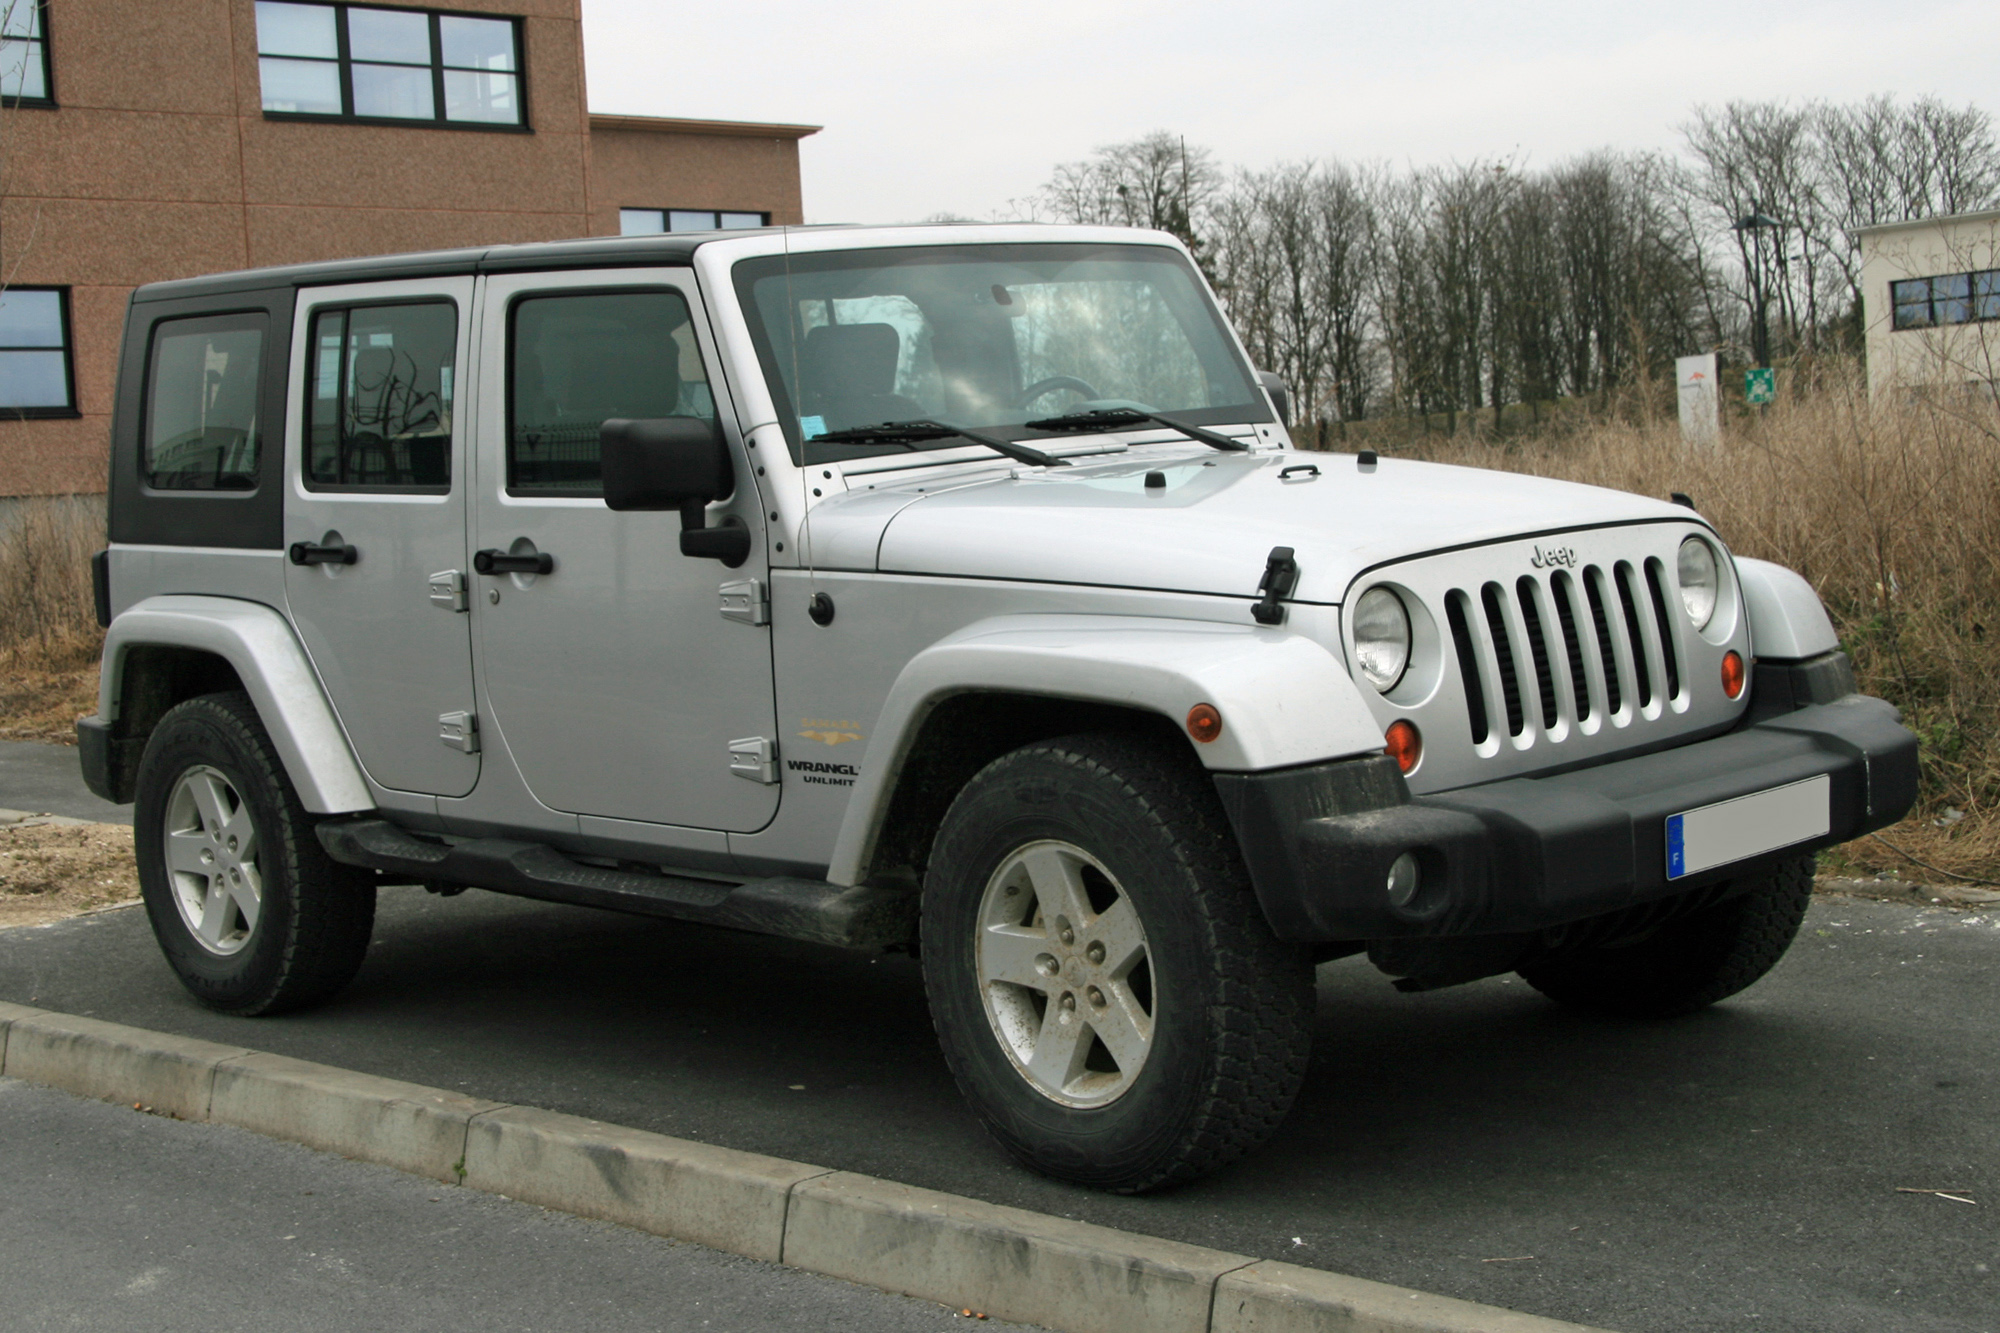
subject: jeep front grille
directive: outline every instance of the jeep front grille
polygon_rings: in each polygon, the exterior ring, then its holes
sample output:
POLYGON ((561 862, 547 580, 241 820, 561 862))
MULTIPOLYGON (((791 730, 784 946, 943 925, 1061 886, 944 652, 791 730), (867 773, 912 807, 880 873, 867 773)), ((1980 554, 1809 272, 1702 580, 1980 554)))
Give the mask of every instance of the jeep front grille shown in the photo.
POLYGON ((1473 593, 1457 587, 1446 592, 1447 618, 1466 695, 1466 713, 1474 745, 1485 745, 1495 724, 1503 724, 1509 737, 1520 737, 1532 726, 1553 737, 1568 727, 1621 713, 1629 697, 1646 716, 1656 712, 1655 697, 1678 698, 1681 676, 1675 626, 1668 615, 1662 561, 1648 557, 1641 572, 1628 560, 1610 566, 1588 565, 1574 578, 1567 570, 1518 577, 1511 587, 1490 580, 1473 593))
POLYGON ((1740 605, 1731 585, 1709 627, 1698 633, 1682 611, 1675 577, 1679 542, 1690 533, 1713 534, 1695 524, 1653 523, 1467 548, 1377 568, 1357 581, 1348 600, 1378 582, 1393 587, 1417 620, 1418 649, 1407 677, 1385 696, 1365 691, 1381 725, 1408 718, 1426 737, 1421 767, 1409 777, 1413 789, 1434 792, 1720 731, 1739 717, 1748 699, 1729 700, 1720 689, 1721 656, 1730 649, 1749 655, 1740 605))

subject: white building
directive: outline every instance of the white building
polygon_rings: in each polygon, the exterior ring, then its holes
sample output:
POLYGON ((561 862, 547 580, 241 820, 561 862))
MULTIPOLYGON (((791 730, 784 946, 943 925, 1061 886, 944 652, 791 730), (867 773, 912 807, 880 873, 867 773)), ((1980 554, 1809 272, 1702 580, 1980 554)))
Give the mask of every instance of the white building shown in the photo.
POLYGON ((1989 396, 2000 381, 2000 210, 1868 227, 1860 230, 1866 349, 1871 395, 1893 387, 1975 386, 1989 396))

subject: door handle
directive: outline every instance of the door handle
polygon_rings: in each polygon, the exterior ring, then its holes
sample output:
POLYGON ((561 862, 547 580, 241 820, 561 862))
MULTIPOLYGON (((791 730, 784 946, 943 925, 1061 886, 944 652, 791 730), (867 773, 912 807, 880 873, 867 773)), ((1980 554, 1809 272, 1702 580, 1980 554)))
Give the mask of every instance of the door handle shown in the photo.
POLYGON ((552 573, 555 563, 552 556, 545 552, 515 554, 493 549, 475 551, 473 563, 475 571, 483 575, 512 574, 516 573, 546 575, 552 573))
POLYGON ((291 544, 289 551, 290 563, 301 566, 331 564, 352 565, 358 562, 360 554, 357 547, 350 544, 324 545, 302 541, 291 544))

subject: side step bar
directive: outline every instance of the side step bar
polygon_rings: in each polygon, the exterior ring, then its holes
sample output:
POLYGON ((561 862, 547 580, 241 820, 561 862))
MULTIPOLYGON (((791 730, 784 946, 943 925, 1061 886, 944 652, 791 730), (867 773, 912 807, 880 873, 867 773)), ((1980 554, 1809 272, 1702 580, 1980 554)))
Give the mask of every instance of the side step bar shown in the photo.
POLYGON ((581 863, 544 844, 487 838, 453 843, 418 836, 382 819, 322 821, 315 830, 329 857, 345 864, 427 880, 468 885, 520 896, 671 918, 866 951, 910 945, 916 937, 918 899, 914 893, 793 878, 765 878, 738 884, 604 868, 581 863))

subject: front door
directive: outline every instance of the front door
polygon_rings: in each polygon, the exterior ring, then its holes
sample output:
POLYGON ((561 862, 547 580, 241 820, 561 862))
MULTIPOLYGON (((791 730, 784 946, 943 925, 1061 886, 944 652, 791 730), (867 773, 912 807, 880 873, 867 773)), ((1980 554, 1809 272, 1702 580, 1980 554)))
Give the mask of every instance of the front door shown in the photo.
POLYGON ((769 822, 779 801, 775 773, 745 761, 745 742, 775 736, 769 629, 723 613, 720 585, 767 578, 757 498, 692 276, 685 269, 490 276, 482 303, 478 489, 473 518, 474 548, 507 556, 549 557, 550 573, 500 571, 472 578, 480 616, 479 659, 489 714, 480 724, 503 742, 536 799, 564 812, 715 830, 751 832, 769 822), (736 460, 737 494, 710 514, 739 513, 757 535, 749 563, 735 569, 679 552, 679 513, 614 513, 604 506, 598 463, 598 429, 606 418, 657 418, 677 414, 721 421, 736 460))
POLYGON ((471 363, 473 279, 466 277, 301 291, 297 307, 287 433, 286 595, 292 617, 366 774, 382 787, 445 796, 468 794, 480 775, 480 756, 451 720, 474 709, 469 618, 454 581, 466 567, 466 419, 455 410, 466 395, 463 369, 471 363))

